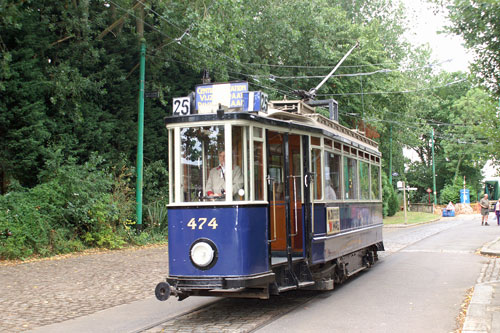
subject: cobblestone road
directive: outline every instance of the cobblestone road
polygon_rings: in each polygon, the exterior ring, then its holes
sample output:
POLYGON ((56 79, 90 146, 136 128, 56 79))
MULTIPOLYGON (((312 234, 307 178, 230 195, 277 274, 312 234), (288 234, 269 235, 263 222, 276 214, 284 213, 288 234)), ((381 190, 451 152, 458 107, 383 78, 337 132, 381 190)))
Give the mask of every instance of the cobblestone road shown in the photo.
MULTIPOLYGON (((0 311, 1 315, 0 332, 22 331, 75 318, 116 306, 151 297, 158 282, 164 279, 167 274, 167 246, 152 248, 124 250, 92 254, 76 255, 58 260, 46 260, 16 265, 0 265, 0 311)), ((314 295, 309 292, 297 292, 274 298, 270 300, 226 299, 192 313, 175 318, 147 332, 193 332, 214 330, 218 332, 245 332, 250 331, 308 301, 314 295)), ((456 224, 449 221, 401 229, 384 230, 384 242, 387 251, 380 254, 382 258, 420 240, 450 228, 456 224)), ((493 262, 491 268, 485 271, 485 277, 490 270, 497 271, 500 266, 493 262)))
POLYGON ((249 332, 270 321, 289 312, 299 306, 304 304, 308 301, 316 296, 319 292, 307 291, 293 291, 279 296, 273 297, 268 300, 248 299, 225 299, 197 311, 176 318, 146 331, 148 333, 171 332, 179 333, 190 332, 194 333, 198 332, 217 333, 238 333, 249 332))
POLYGON ((153 248, 121 250, 102 253, 70 256, 59 260, 46 260, 16 265, 0 265, 0 332, 23 331, 93 313, 108 308, 152 296, 157 283, 167 276, 167 246, 153 248))

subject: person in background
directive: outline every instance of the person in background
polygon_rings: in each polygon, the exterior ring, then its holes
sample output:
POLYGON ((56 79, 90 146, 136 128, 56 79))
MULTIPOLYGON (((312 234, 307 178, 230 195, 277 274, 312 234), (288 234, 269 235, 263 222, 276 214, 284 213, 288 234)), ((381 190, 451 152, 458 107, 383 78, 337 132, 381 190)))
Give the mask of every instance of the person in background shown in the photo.
POLYGON ((495 212, 497 219, 497 225, 499 225, 500 227, 500 198, 499 198, 497 203, 495 205, 495 212))
POLYGON ((479 204, 481 208, 482 223, 481 225, 489 226, 488 225, 490 224, 487 223, 489 212, 489 205, 488 194, 484 194, 484 197, 480 200, 479 204))
MULTIPOLYGON (((221 197, 225 195, 225 151, 221 151, 218 155, 219 161, 219 165, 216 167, 210 170, 208 179, 206 185, 207 196, 221 197)), ((238 191, 242 188, 243 182, 243 177, 240 166, 234 165, 232 174, 233 186, 233 196, 237 195, 238 191)))
POLYGON ((326 200, 336 200, 337 198, 335 191, 333 188, 333 187, 329 180, 328 183, 328 184, 325 189, 325 196, 326 200))

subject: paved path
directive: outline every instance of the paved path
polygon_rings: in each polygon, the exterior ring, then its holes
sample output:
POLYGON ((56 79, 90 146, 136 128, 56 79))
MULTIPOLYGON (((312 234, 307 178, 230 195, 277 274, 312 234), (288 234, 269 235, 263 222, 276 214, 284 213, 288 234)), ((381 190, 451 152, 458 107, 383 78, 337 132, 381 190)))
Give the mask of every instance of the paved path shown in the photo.
POLYGON ((119 305, 128 303, 154 295, 154 289, 157 283, 167 276, 167 246, 140 249, 131 249, 92 254, 76 255, 58 260, 51 259, 15 265, 0 265, 0 332, 24 331, 37 327, 67 320, 119 305))
POLYGON ((462 332, 465 333, 479 333, 500 332, 500 257, 500 237, 494 241, 489 243, 482 247, 480 253, 484 255, 492 256, 484 266, 475 286, 474 291, 468 309, 462 332))

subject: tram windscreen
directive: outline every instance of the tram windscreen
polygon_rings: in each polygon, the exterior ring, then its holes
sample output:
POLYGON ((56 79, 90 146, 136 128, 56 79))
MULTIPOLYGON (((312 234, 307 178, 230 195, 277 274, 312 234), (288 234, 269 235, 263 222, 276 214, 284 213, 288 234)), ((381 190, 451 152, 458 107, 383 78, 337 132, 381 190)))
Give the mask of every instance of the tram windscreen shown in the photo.
POLYGON ((181 142, 181 166, 180 170, 181 186, 181 202, 191 202, 202 201, 207 194, 206 187, 210 172, 216 174, 217 178, 212 184, 211 194, 218 195, 224 197, 223 188, 221 184, 225 183, 224 178, 224 173, 220 165, 219 159, 224 151, 224 126, 204 126, 206 127, 186 128, 182 128, 180 132, 181 142))

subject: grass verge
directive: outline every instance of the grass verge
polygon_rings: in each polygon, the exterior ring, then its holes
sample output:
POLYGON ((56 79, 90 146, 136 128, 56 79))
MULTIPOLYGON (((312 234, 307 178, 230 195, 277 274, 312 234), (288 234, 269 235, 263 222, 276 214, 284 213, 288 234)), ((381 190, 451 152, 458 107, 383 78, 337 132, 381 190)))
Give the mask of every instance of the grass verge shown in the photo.
MULTIPOLYGON (((407 224, 414 224, 418 223, 427 222, 437 219, 440 216, 433 214, 429 213, 415 212, 407 212, 407 224)), ((404 212, 398 212, 393 216, 389 217, 385 217, 383 220, 384 225, 395 224, 404 224, 405 222, 404 216, 404 212)))

